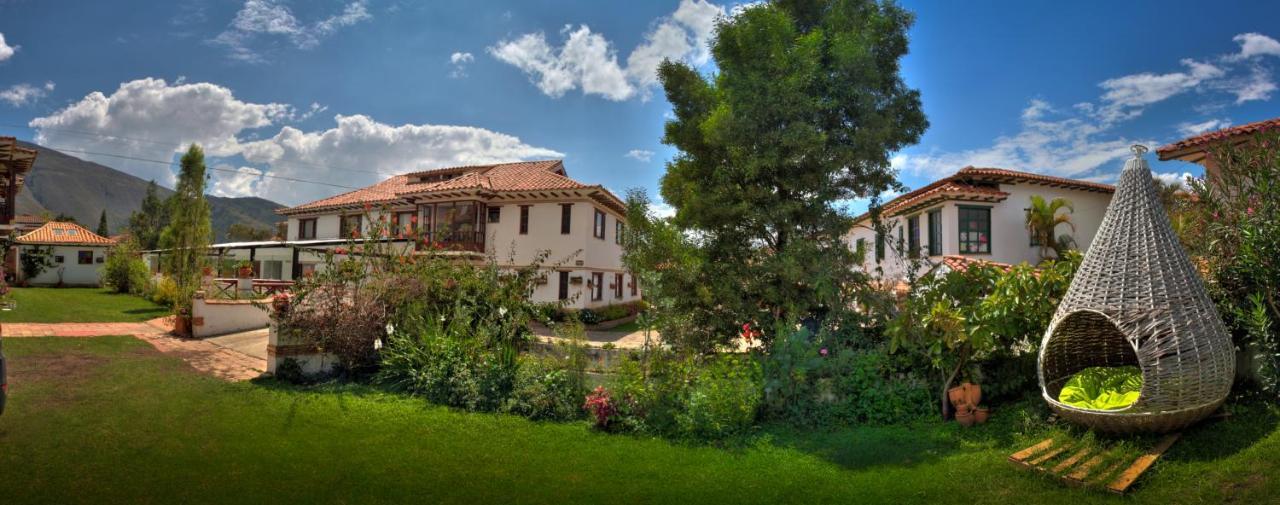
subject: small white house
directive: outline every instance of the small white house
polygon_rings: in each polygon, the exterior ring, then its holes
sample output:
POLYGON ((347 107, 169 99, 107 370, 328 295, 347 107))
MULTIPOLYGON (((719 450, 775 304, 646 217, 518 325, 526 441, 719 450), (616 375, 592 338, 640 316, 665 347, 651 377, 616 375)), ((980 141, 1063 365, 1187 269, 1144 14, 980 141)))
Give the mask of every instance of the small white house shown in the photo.
POLYGON ((1073 203, 1074 210, 1070 215, 1074 228, 1059 224, 1057 235, 1070 235, 1081 252, 1088 249, 1114 192, 1112 185, 1003 169, 966 167, 952 175, 886 202, 881 208, 882 233, 876 233, 869 213, 858 217, 846 238, 851 249, 864 251, 863 269, 887 281, 899 281, 906 277, 913 262, 918 266, 917 275, 952 261, 953 265, 973 261, 984 261, 1002 264, 1036 263, 1041 259, 1040 247, 1025 226, 1025 215, 1032 196, 1040 196, 1047 200, 1062 197, 1073 203))
POLYGON ((68 222, 48 222, 36 229, 20 236, 15 241, 17 256, 17 279, 31 285, 96 286, 101 285, 101 272, 108 249, 116 243, 112 240, 99 235, 77 224, 68 222), (37 255, 48 256, 48 264, 36 275, 27 279, 23 267, 24 261, 23 257, 37 255))

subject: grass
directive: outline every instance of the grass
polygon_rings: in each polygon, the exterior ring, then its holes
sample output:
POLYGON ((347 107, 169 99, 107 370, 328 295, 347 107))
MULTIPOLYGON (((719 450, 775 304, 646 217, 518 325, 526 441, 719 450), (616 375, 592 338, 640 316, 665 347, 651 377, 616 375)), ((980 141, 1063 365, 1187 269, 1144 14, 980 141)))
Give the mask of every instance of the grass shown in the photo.
POLYGON ((1004 460, 1008 454, 1055 430, 1025 419, 1037 414, 1035 404, 995 412, 991 423, 963 431, 953 423, 811 431, 772 427, 720 446, 598 433, 583 423, 539 423, 504 415, 462 413, 428 405, 419 400, 354 386, 292 387, 269 381, 231 384, 196 374, 183 363, 127 336, 84 339, 30 338, 5 340, 4 347, 11 361, 10 404, 0 420, 0 494, 6 503, 554 503, 1058 503, 1080 505, 1095 503, 1268 503, 1280 495, 1280 437, 1276 407, 1256 406, 1239 411, 1232 419, 1189 431, 1127 498, 1065 487, 1036 474, 1016 470, 1004 460))
POLYGON ((644 330, 638 320, 634 320, 612 328, 605 331, 628 333, 644 330))
POLYGON ((95 322, 139 322, 166 315, 169 309, 137 296, 113 293, 102 288, 49 288, 30 287, 10 289, 17 304, 15 310, 0 312, 0 323, 26 322, 33 323, 95 322))

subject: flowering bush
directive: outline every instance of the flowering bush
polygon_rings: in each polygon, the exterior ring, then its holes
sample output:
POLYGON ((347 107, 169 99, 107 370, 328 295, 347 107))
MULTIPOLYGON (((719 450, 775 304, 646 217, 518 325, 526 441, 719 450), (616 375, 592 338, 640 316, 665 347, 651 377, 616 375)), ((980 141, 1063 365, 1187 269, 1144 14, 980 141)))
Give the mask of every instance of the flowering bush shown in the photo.
POLYGON ((1183 239, 1200 265, 1209 291, 1232 334, 1237 347, 1245 351, 1245 357, 1239 368, 1250 381, 1271 393, 1280 393, 1280 129, 1256 133, 1250 141, 1236 145, 1225 143, 1209 150, 1207 157, 1217 167, 1210 178, 1192 180, 1190 186, 1194 198, 1179 200, 1176 214, 1188 215, 1192 225, 1182 227, 1183 239))
POLYGON ((595 424, 597 428, 604 429, 608 428, 610 419, 616 414, 616 408, 612 403, 609 391, 603 386, 597 386, 592 392, 587 395, 583 407, 595 420, 595 424))

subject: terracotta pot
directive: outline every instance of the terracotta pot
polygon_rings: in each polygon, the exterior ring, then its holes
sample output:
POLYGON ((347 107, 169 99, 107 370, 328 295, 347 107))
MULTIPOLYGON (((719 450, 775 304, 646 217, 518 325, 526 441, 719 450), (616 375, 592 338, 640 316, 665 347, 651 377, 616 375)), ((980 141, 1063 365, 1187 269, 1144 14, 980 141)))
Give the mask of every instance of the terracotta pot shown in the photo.
POLYGON ((238 271, 239 278, 252 278, 253 274, 253 270, 252 267, 241 267, 238 271))
POLYGON ((174 328, 173 332, 177 335, 182 336, 186 336, 190 334, 190 325, 191 321, 189 316, 184 316, 180 315, 175 317, 174 322, 174 328))
POLYGON ((956 421, 962 426, 967 427, 974 425, 975 421, 975 416, 973 412, 968 410, 957 410, 955 417, 956 421))
POLYGON ((978 407, 974 410, 974 418, 979 425, 988 421, 990 413, 988 407, 982 406, 978 407))
POLYGON ((981 386, 976 384, 965 383, 965 402, 975 407, 981 403, 981 386))
POLYGON ((966 393, 966 388, 964 384, 948 389, 948 397, 951 403, 958 408, 960 405, 965 403, 966 393))

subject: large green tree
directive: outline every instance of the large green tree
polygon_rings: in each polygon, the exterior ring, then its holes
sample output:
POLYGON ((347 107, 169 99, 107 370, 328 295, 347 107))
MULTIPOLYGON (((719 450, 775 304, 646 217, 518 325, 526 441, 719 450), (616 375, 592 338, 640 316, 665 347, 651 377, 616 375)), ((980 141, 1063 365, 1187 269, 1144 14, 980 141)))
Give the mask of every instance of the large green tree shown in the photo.
POLYGON ((159 247, 160 235, 169 222, 170 216, 170 209, 167 200, 161 200, 158 194, 158 187, 153 179, 148 185, 139 210, 134 212, 130 215, 127 228, 129 235, 135 239, 142 250, 153 250, 159 247))
POLYGON ((197 288, 200 280, 200 274, 211 239, 211 211, 204 194, 206 171, 202 149, 193 143, 181 160, 181 166, 175 193, 170 200, 171 220, 161 235, 161 247, 169 250, 165 257, 165 273, 174 280, 178 287, 179 296, 176 308, 183 308, 189 304, 191 296, 197 288))
POLYGON ((677 210, 673 222, 697 239, 705 258, 703 279, 716 284, 718 304, 736 313, 736 321, 722 321, 726 327, 754 319, 764 324, 819 316, 847 301, 842 283, 853 269, 853 254, 842 240, 853 221, 838 205, 847 199, 872 197, 896 185, 890 154, 917 141, 928 125, 918 92, 906 86, 900 76, 899 61, 907 52, 907 31, 914 17, 894 3, 865 0, 779 0, 751 7, 720 22, 711 50, 719 72, 708 76, 681 62, 663 62, 658 74, 676 116, 666 124, 663 142, 680 149, 661 181, 661 196, 677 210))

